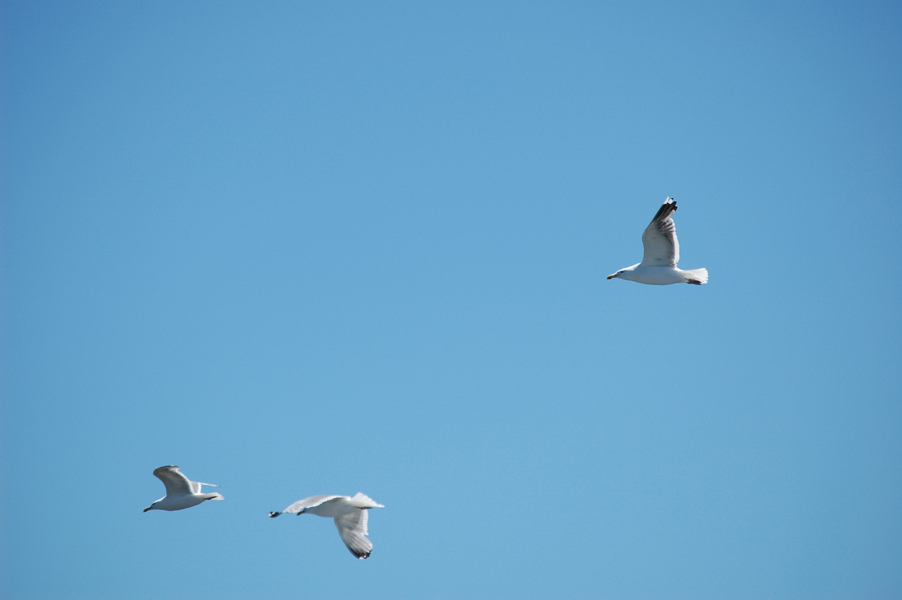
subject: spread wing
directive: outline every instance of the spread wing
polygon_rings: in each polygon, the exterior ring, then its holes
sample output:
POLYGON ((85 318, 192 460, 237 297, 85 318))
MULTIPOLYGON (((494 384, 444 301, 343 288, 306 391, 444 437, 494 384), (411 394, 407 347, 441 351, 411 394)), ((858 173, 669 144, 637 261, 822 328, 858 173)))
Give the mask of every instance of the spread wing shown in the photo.
POLYGON ((202 491, 202 486, 219 487, 217 484, 203 483, 205 482, 190 481, 191 486, 192 490, 195 494, 200 494, 202 491))
POLYGON ((165 466, 157 468, 153 471, 153 475, 160 479, 163 483, 165 487, 167 496, 173 496, 188 495, 192 494, 192 482, 183 474, 179 470, 179 466, 165 466))
POLYGON ((668 197, 659 209, 655 216, 645 230, 642 236, 644 251, 642 264, 647 265, 676 267, 679 260, 679 245, 675 230, 675 225, 671 216, 677 209, 676 201, 668 197))
POLYGON ((352 554, 362 560, 370 556, 373 545, 365 536, 367 535, 368 509, 354 509, 353 511, 342 515, 335 518, 334 521, 340 536, 343 541, 352 554))

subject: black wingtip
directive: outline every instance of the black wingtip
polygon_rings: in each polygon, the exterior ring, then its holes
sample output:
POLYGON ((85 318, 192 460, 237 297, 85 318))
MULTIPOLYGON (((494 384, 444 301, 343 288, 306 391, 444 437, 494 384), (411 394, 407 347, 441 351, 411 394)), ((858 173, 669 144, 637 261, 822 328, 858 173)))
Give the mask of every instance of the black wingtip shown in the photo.
POLYGON ((282 514, 281 512, 269 512, 268 515, 270 518, 274 518, 282 514))
POLYGON ((655 215, 652 221, 661 221, 666 219, 670 217, 677 209, 676 202, 673 198, 668 198, 669 201, 665 201, 661 206, 655 215))

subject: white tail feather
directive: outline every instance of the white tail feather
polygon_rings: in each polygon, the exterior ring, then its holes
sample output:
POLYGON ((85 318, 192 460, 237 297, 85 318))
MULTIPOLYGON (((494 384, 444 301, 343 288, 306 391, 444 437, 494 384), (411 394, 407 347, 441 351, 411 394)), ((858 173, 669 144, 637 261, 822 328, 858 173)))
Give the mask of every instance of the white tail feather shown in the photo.
POLYGON ((358 492, 357 494, 350 499, 351 503, 358 508, 366 508, 385 507, 382 505, 377 503, 369 497, 362 493, 358 492))
POLYGON ((698 281, 701 284, 706 284, 708 281, 708 272, 706 268, 699 268, 701 269, 684 270, 683 272, 689 279, 698 281))

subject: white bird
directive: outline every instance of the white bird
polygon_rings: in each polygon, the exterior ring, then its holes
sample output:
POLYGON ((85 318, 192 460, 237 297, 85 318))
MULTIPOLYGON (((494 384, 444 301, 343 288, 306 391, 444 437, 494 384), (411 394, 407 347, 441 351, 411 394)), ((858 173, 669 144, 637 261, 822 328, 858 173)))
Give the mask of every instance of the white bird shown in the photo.
POLYGON ((679 243, 676 235, 674 222, 670 216, 677 210, 676 201, 668 196, 642 235, 644 253, 642 262, 619 270, 615 273, 608 276, 607 279, 618 278, 646 284, 661 285, 684 283, 700 285, 708 282, 708 273, 706 268, 687 270, 677 268, 679 257, 679 243))
POLYGON ((359 491, 354 497, 335 495, 317 495, 302 499, 292 504, 281 512, 270 512, 269 516, 274 518, 284 513, 294 513, 298 514, 309 513, 324 517, 332 517, 342 540, 353 555, 362 560, 370 556, 373 545, 365 536, 367 535, 368 509, 378 507, 384 507, 359 491))
POLYGON ((207 500, 223 500, 223 496, 218 493, 201 493, 201 486, 219 487, 213 484, 192 481, 179 471, 179 467, 170 465, 157 468, 153 471, 154 475, 162 481, 166 490, 166 496, 152 503, 149 507, 145 508, 144 512, 154 509, 172 511, 188 508, 199 504, 207 500))

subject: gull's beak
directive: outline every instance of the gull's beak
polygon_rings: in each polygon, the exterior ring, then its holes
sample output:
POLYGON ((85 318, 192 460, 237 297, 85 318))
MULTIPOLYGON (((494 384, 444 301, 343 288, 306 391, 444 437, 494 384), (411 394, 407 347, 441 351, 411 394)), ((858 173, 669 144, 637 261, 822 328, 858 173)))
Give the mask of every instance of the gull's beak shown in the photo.
POLYGON ((616 277, 617 274, 616 273, 614 274, 608 275, 606 279, 609 280, 616 277))

